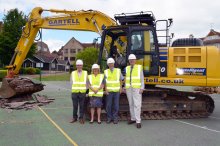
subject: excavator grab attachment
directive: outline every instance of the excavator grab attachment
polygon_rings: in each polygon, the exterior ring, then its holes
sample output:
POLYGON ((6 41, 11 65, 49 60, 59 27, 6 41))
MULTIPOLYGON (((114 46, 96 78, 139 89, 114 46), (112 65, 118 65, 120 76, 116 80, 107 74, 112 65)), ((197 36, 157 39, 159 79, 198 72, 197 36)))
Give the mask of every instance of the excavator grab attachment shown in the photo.
POLYGON ((27 78, 24 78, 19 77, 15 78, 4 78, 2 82, 2 85, 0 89, 0 97, 3 98, 10 98, 18 96, 26 95, 28 94, 30 95, 36 92, 38 92, 44 89, 44 85, 42 83, 31 80, 27 78))

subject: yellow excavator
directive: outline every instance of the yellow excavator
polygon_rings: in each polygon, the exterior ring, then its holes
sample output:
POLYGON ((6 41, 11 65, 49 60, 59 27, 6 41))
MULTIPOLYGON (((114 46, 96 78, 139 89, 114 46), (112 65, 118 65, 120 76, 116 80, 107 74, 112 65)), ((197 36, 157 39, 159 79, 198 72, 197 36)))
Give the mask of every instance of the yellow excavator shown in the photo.
MULTIPOLYGON (((215 87, 220 85, 220 70, 215 69, 220 65, 220 53, 219 49, 213 46, 197 46, 193 45, 169 47, 169 41, 168 30, 173 20, 156 20, 152 12, 149 11, 136 13, 124 13, 115 15, 115 20, 100 12, 91 10, 85 11, 47 10, 37 7, 32 11, 15 51, 15 53, 8 68, 9 75, 3 81, 0 91, 1 98, 10 98, 22 96, 43 90, 43 86, 30 81, 25 81, 27 79, 17 78, 13 78, 13 74, 18 74, 20 68, 32 43, 40 28, 51 29, 80 30, 98 32, 101 36, 101 41, 98 62, 103 70, 107 68, 106 61, 108 57, 113 57, 117 61, 115 65, 121 69, 125 74, 125 68, 128 63, 128 55, 132 53, 137 56, 137 63, 143 65, 145 81, 145 90, 143 94, 142 105, 142 119, 159 119, 182 118, 190 118, 207 117, 214 111, 214 101, 208 94, 201 92, 192 92, 180 91, 169 88, 156 87, 155 85, 170 85, 182 87, 183 86, 205 86, 215 87), (166 26, 164 30, 167 34, 164 36, 167 43, 163 44, 158 41, 159 39, 157 26, 158 22, 165 22, 166 26), (62 14, 43 18, 41 15, 43 11, 47 11, 62 14), (9 84, 17 79, 16 83, 9 84), (20 80, 23 84, 19 83, 20 80), (13 91, 13 94, 9 93, 13 91), (29 84, 24 83, 29 82, 29 84)), ((125 93, 120 96, 120 107, 119 114, 122 120, 129 118, 129 110, 128 103, 125 93)))

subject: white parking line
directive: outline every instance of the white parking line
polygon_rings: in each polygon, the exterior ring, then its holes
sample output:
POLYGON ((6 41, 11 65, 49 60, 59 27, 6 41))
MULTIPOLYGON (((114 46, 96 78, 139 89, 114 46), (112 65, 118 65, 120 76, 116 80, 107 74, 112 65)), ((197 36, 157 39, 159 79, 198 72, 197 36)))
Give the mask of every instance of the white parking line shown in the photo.
POLYGON ((201 126, 194 124, 183 121, 179 120, 173 120, 184 124, 185 124, 199 128, 213 132, 220 133, 220 131, 212 129, 210 129, 205 126, 201 126))

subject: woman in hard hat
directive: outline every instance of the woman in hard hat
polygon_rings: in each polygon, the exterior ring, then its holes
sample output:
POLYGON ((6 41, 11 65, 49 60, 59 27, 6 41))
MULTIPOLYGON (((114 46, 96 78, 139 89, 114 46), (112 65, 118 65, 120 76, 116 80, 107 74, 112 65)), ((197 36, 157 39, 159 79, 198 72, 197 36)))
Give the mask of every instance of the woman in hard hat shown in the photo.
POLYGON ((100 68, 98 64, 93 64, 92 67, 92 74, 88 76, 88 80, 89 94, 90 100, 91 114, 91 118, 90 123, 92 124, 94 120, 95 107, 96 109, 97 107, 97 114, 98 120, 97 118, 98 124, 101 124, 101 108, 103 104, 102 101, 103 94, 104 80, 104 75, 102 74, 100 74, 100 68))

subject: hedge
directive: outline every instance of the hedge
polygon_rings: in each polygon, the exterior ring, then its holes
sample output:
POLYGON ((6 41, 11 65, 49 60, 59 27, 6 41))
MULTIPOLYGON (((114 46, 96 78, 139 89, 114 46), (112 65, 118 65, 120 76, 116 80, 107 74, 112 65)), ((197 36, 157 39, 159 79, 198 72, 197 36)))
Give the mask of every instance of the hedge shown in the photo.
POLYGON ((22 74, 30 74, 31 75, 36 74, 40 74, 41 70, 39 68, 35 68, 29 67, 27 68, 21 68, 19 73, 22 74))
POLYGON ((7 70, 0 70, 0 81, 2 81, 2 80, 7 74, 7 70))

